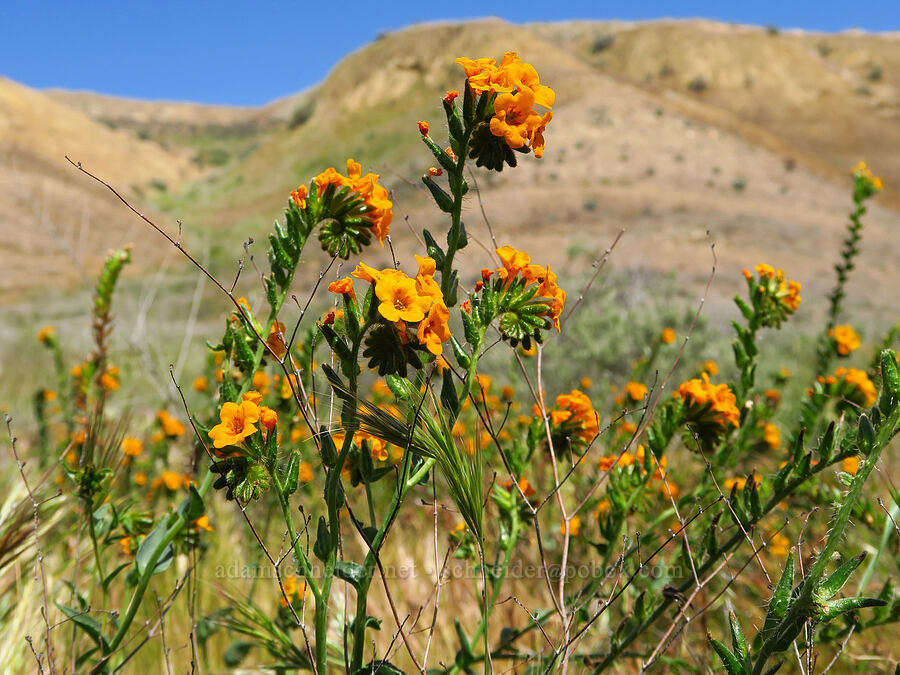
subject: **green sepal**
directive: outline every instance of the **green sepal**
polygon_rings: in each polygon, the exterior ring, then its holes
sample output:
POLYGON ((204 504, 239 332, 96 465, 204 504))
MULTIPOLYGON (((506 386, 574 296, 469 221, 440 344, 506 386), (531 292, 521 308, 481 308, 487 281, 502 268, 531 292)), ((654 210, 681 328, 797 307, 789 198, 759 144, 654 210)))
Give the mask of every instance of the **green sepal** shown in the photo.
POLYGON ((425 175, 421 178, 423 182, 429 190, 438 208, 447 213, 452 212, 454 205, 454 200, 445 190, 435 183, 430 175, 425 175))

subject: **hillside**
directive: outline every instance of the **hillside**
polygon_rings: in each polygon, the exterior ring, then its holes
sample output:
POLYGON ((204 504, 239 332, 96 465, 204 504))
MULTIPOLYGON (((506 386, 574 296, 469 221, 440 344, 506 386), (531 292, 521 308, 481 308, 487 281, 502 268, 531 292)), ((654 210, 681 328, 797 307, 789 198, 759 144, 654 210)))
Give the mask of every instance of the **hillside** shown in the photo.
MULTIPOLYGON (((181 217, 200 231, 214 231, 222 253, 233 259, 248 236, 258 237, 281 209, 289 191, 328 165, 341 166, 348 155, 358 159, 393 189, 395 202, 394 247, 400 257, 422 227, 440 230, 441 222, 429 208, 418 178, 430 164, 414 126, 417 119, 429 119, 440 135, 440 93, 462 82, 456 56, 501 56, 505 50, 517 49, 558 93, 544 160, 527 157, 515 172, 476 175, 484 208, 499 239, 544 252, 559 269, 574 271, 602 253, 621 227, 628 230, 613 258, 614 265, 676 273, 677 279, 698 293, 713 261, 708 246, 716 241, 720 279, 714 287, 715 302, 723 301, 737 285, 737 270, 764 259, 785 268, 815 294, 828 287, 849 201, 849 167, 864 157, 888 186, 867 218, 868 228, 860 268, 849 291, 871 307, 895 299, 890 291, 900 280, 894 265, 900 245, 890 228, 896 221, 900 167, 900 39, 890 35, 813 35, 695 21, 637 23, 584 22, 522 26, 490 21, 420 25, 386 35, 342 60, 319 87, 261 109, 223 109, 185 104, 130 102, 85 94, 28 92, 49 112, 41 125, 72 117, 102 140, 90 146, 119 149, 120 155, 94 158, 72 149, 88 166, 160 211, 168 224, 181 217), (167 189, 145 189, 152 180, 164 180, 167 189)), ((67 188, 94 195, 95 187, 57 161, 49 176, 65 175, 67 188)), ((475 240, 489 241, 474 191, 466 213, 475 240)), ((137 257, 159 257, 163 242, 150 241, 137 257)), ((487 258, 476 243, 470 250, 472 268, 480 267, 487 258)), ((107 216, 134 225, 135 219, 117 207, 107 216)), ((93 233, 98 218, 82 218, 83 229, 93 233)), ((0 222, 9 223, 9 204, 0 204, 0 222)), ((387 249, 373 252, 377 262, 389 261, 387 249)), ((0 106, 0 126, 9 114, 0 106)))

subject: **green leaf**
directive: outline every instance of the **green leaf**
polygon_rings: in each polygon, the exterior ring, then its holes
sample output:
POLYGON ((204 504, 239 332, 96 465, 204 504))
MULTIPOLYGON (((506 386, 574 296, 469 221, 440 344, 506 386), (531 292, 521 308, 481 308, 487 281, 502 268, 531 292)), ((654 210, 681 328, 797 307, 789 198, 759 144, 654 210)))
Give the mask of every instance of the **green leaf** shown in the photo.
POLYGON ((104 639, 100 622, 90 616, 87 611, 77 610, 57 602, 56 605, 63 613, 69 619, 82 630, 99 646, 104 639))
POLYGON ((242 640, 233 642, 224 652, 223 659, 226 667, 235 668, 241 664, 248 654, 251 648, 255 646, 254 642, 242 640))
POLYGON ((717 640, 708 635, 707 638, 715 651, 723 663, 729 675, 744 675, 744 670, 739 661, 732 652, 728 650, 726 646, 717 640))
POLYGON ((859 447, 863 454, 868 455, 874 447, 876 439, 876 432, 868 416, 864 413, 859 418, 857 439, 859 447))
POLYGON ((359 589, 359 585, 365 576, 365 569, 357 563, 350 561, 337 561, 335 565, 334 574, 338 578, 348 582, 355 588, 359 589))
POLYGON ((836 424, 833 420, 829 425, 825 433, 820 440, 817 449, 817 453, 819 456, 819 461, 823 463, 828 463, 833 454, 836 444, 836 424))
POLYGON ((451 335, 451 344, 456 362, 462 369, 468 369, 471 363, 471 358, 456 338, 455 336, 451 335))
POLYGON ((443 378, 440 398, 443 405, 451 414, 454 419, 459 415, 459 400, 453 380, 453 375, 448 368, 443 374, 443 378))
POLYGON ((317 536, 314 544, 313 551, 317 558, 324 562, 327 560, 331 545, 331 541, 330 534, 327 522, 324 516, 320 516, 317 525, 317 536))
POLYGON ((855 597, 853 598, 843 598, 826 603, 826 609, 824 613, 821 617, 821 621, 828 621, 842 614, 864 608, 871 607, 880 607, 887 604, 883 599, 855 597))
POLYGON ((337 461, 338 455, 335 445, 331 436, 327 429, 321 425, 319 432, 319 436, 321 444, 321 454, 323 465, 329 469, 334 469, 337 461))
POLYGON ((382 660, 369 662, 354 672, 353 675, 406 675, 406 673, 389 662, 382 660))
POLYGON ((192 482, 189 487, 189 496, 182 501, 177 510, 178 515, 183 515, 186 521, 191 522, 201 517, 205 512, 205 507, 202 496, 201 496, 192 482))
MULTIPOLYGON (((166 538, 167 532, 166 521, 164 517, 151 531, 140 544, 135 559, 135 565, 139 575, 145 574, 149 565, 154 562, 153 557, 156 548, 166 538)), ((163 550, 156 560, 152 574, 156 574, 165 570, 170 566, 174 557, 174 548, 170 542, 163 550)))
POLYGON ((439 268, 442 266, 445 258, 445 254, 432 235, 427 229, 423 230, 423 234, 426 244, 426 251, 429 257, 433 258, 439 268))
POLYGON ((454 205, 454 200, 444 189, 437 185, 430 175, 426 175, 421 178, 423 182, 429 190, 438 208, 447 213, 452 212, 454 205))
POLYGON ((895 352, 891 350, 882 350, 881 355, 882 391, 878 405, 882 412, 886 415, 893 411, 897 406, 900 401, 900 371, 898 371, 898 364, 895 352))
POLYGON ((859 566, 868 554, 864 551, 859 554, 851 558, 844 563, 831 575, 826 579, 820 583, 814 592, 817 601, 822 602, 829 600, 837 594, 845 584, 851 575, 859 566))
POLYGON ((739 622, 734 612, 729 612, 729 618, 732 637, 733 650, 738 659, 742 661, 746 660, 748 656, 746 639, 742 630, 739 622))
POLYGON ((387 384, 394 396, 398 399, 403 401, 414 399, 416 394, 416 390, 412 383, 406 378, 391 374, 388 374, 385 378, 387 384))
POLYGON ((477 326, 471 316, 463 310, 460 311, 463 324, 465 337, 468 343, 474 347, 479 343, 479 334, 477 326))
POLYGON ((104 539, 117 520, 116 512, 110 503, 106 503, 95 510, 93 514, 95 533, 98 539, 104 539))
POLYGON ((283 490, 285 496, 290 496, 298 489, 299 483, 299 477, 300 455, 299 451, 293 450, 289 456, 287 465, 285 468, 283 482, 283 490))

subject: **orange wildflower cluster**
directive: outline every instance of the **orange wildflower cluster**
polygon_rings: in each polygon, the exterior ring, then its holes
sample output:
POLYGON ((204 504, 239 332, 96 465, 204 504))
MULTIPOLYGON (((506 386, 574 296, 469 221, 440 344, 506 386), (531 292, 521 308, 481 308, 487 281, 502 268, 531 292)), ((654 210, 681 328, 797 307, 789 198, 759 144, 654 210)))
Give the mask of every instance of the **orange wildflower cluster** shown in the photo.
POLYGON ((713 422, 724 427, 730 424, 740 427, 740 413, 736 404, 736 397, 727 384, 714 385, 710 383, 708 374, 704 372, 701 379, 692 379, 682 384, 679 388, 678 393, 688 409, 688 417, 700 422, 713 422))
POLYGON ((50 325, 45 326, 38 332, 37 337, 38 342, 47 345, 51 345, 55 341, 56 337, 55 328, 50 325))
POLYGON ((186 430, 183 424, 166 411, 161 409, 157 414, 157 418, 161 424, 163 433, 167 437, 175 437, 183 435, 186 430))
POLYGON ((264 435, 268 435, 275 427, 277 423, 277 413, 269 407, 259 405, 262 400, 262 395, 256 391, 249 391, 243 394, 240 403, 226 402, 220 411, 220 423, 210 430, 209 436, 214 442, 214 448, 219 449, 243 442, 258 431, 257 422, 262 427, 264 435))
POLYGON ((419 268, 416 278, 411 278, 402 271, 391 268, 377 270, 363 263, 359 263, 352 276, 375 284, 375 294, 379 301, 378 311, 384 319, 396 325, 403 340, 407 339, 406 324, 416 324, 416 340, 433 355, 440 356, 443 352, 443 343, 451 338, 449 326, 450 313, 445 303, 443 293, 433 277, 437 266, 433 258, 416 256, 419 268))
POLYGON ((121 448, 124 455, 131 457, 139 456, 143 451, 143 444, 139 439, 127 437, 122 440, 121 448))
MULTIPOLYGON (((769 265, 764 263, 757 264, 755 269, 761 281, 768 279, 774 279, 777 283, 777 287, 774 294, 776 300, 782 304, 790 313, 795 312, 798 308, 802 299, 800 296, 801 283, 791 280, 786 280, 784 271, 781 269, 776 269, 769 265)), ((746 277, 750 273, 745 270, 744 273, 746 277)), ((765 288, 761 284, 760 288, 761 292, 765 288)))
POLYGON ((877 389, 864 370, 853 368, 839 367, 833 375, 819 376, 816 381, 825 388, 825 393, 837 396, 841 395, 856 403, 869 407, 873 405, 877 398, 877 389))
POLYGON ((307 597, 308 591, 306 581, 300 579, 295 575, 289 575, 283 579, 282 585, 284 593, 280 600, 281 608, 287 608, 289 601, 292 605, 296 600, 302 600, 307 597))
POLYGON ((670 344, 674 342, 676 338, 675 331, 671 328, 664 328, 661 334, 661 338, 662 342, 666 344, 670 344))
MULTIPOLYGON (((387 461, 389 456, 387 449, 389 444, 383 440, 363 431, 356 431, 353 435, 353 441, 360 449, 363 445, 363 441, 367 443, 372 459, 376 461, 387 461)), ((345 439, 345 434, 332 434, 332 440, 337 448, 341 448, 345 439)))
POLYGON ((484 58, 475 60, 464 58, 455 59, 465 70, 469 85, 475 93, 498 94, 494 102, 494 115, 490 122, 490 129, 493 136, 502 137, 511 148, 518 149, 528 144, 537 158, 542 157, 545 143, 543 134, 552 117, 551 109, 555 101, 555 92, 549 87, 540 83, 539 75, 532 65, 522 61, 514 51, 506 52, 499 66, 494 59, 484 58), (533 109, 535 105, 545 108, 549 111, 542 115, 533 109))
POLYGON ((532 264, 530 256, 526 253, 507 245, 497 249, 496 251, 501 260, 503 267, 497 270, 498 276, 507 286, 511 284, 519 273, 527 286, 535 282, 539 284, 537 296, 550 300, 550 316, 558 332, 562 330, 559 319, 565 306, 566 294, 556 283, 557 275, 553 273, 549 265, 545 268, 536 264, 532 264))
MULTIPOLYGON (((617 467, 621 469, 634 465, 638 466, 642 474, 645 460, 645 447, 639 444, 636 453, 632 454, 626 450, 619 455, 602 456, 598 462, 598 469, 602 472, 607 472, 617 467)), ((659 488, 663 496, 677 498, 679 491, 678 487, 667 477, 667 458, 663 457, 659 462, 653 461, 656 467, 651 478, 661 484, 659 488)))
MULTIPOLYGON (((392 204, 387 189, 378 183, 380 176, 373 173, 361 175, 361 165, 350 157, 347 161, 347 175, 345 176, 330 167, 314 178, 318 196, 322 195, 329 185, 334 184, 339 188, 346 187, 359 195, 370 209, 365 216, 373 224, 372 231, 382 245, 389 233, 389 227, 392 221, 392 204)), ((300 209, 306 208, 306 200, 308 196, 308 189, 306 185, 302 185, 290 193, 291 198, 300 209)))
POLYGON ((599 433, 598 415, 592 405, 590 398, 579 390, 573 389, 570 394, 562 394, 556 397, 556 409, 550 411, 551 423, 556 426, 562 425, 573 430, 576 435, 586 442, 592 441, 599 433))
POLYGON ((883 183, 881 178, 873 175, 871 171, 867 166, 866 162, 861 161, 851 169, 851 174, 854 178, 866 181, 871 185, 872 189, 877 192, 883 190, 883 183))
POLYGON ((850 325, 840 325, 828 331, 828 335, 833 338, 835 347, 838 353, 843 356, 847 356, 853 351, 860 347, 861 341, 860 337, 850 325))

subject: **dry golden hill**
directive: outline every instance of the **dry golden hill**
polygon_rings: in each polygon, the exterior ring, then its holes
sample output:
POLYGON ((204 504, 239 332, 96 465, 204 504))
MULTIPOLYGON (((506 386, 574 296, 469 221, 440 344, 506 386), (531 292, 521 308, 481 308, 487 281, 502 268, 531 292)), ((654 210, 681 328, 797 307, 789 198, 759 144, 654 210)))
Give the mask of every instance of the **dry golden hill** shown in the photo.
POLYGON ((58 286, 80 279, 84 266, 90 267, 108 248, 125 244, 131 239, 144 240, 146 234, 109 194, 78 175, 65 160, 65 154, 87 166, 100 167, 127 191, 140 193, 164 186, 177 189, 200 174, 186 152, 167 150, 127 132, 109 129, 81 112, 54 101, 48 96, 0 77, 0 235, 5 243, 0 268, 0 297, 8 299, 36 286, 58 286))
MULTIPOLYGON (((614 254, 614 264, 672 272, 699 292, 713 260, 708 246, 716 241, 720 277, 712 293, 721 301, 737 286, 740 268, 765 260, 784 267, 814 295, 828 288, 850 201, 848 168, 864 158, 889 184, 868 215, 866 241, 850 294, 873 309, 895 301, 900 245, 895 234, 900 137, 900 39, 888 35, 788 33, 702 21, 512 25, 497 20, 420 25, 386 35, 341 61, 319 87, 256 111, 128 102, 54 93, 55 100, 99 120, 153 140, 167 156, 213 157, 202 180, 150 194, 172 224, 176 217, 216 233, 216 240, 231 259, 248 236, 259 237, 284 205, 288 191, 329 165, 341 167, 347 156, 355 157, 393 189, 396 208, 394 245, 403 256, 423 226, 439 232, 444 224, 429 206, 418 178, 431 163, 415 129, 416 120, 429 119, 436 137, 441 136, 440 94, 462 83, 456 56, 499 56, 511 48, 533 64, 558 95, 544 160, 525 157, 518 169, 497 174, 475 173, 484 209, 499 240, 535 250, 561 270, 573 269, 572 254, 584 261, 599 256, 621 228, 629 230, 614 254), (200 131, 192 138, 177 130, 187 123, 200 131)), ((489 238, 474 189, 465 215, 474 240, 466 262, 475 269, 486 262, 489 238)), ((128 190, 137 181, 116 162, 99 159, 90 167, 128 190)), ((157 256, 165 243, 156 240, 137 256, 157 256)), ((369 256, 387 263, 389 252, 376 249, 369 256)))

